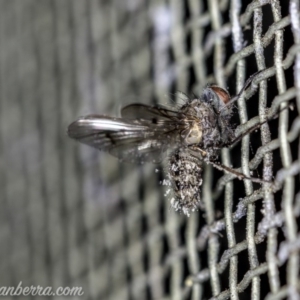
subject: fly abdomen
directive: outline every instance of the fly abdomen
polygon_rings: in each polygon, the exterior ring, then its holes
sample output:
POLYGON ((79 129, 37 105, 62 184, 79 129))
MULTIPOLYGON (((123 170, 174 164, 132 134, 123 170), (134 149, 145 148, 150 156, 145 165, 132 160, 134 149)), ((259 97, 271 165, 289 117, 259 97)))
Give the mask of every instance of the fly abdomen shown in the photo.
POLYGON ((189 216, 191 211, 194 211, 198 209, 201 203, 200 190, 202 183, 202 160, 196 160, 189 155, 185 149, 180 149, 171 155, 169 161, 168 172, 168 176, 172 186, 173 190, 173 194, 170 202, 172 206, 176 211, 180 211, 189 216))

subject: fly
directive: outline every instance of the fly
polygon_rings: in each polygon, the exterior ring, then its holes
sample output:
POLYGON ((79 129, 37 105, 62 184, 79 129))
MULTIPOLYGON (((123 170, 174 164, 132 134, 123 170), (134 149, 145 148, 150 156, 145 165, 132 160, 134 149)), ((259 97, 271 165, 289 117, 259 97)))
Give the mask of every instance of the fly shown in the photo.
MULTIPOLYGON (((160 105, 152 106, 141 104, 133 104, 126 106, 122 109, 120 118, 98 115, 89 115, 80 118, 68 126, 68 135, 75 140, 111 154, 124 161, 143 163, 149 162, 159 163, 167 156, 168 162, 166 185, 170 186, 172 193, 170 204, 174 209, 187 215, 201 207, 200 189, 202 184, 202 172, 204 163, 211 164, 218 169, 235 174, 240 179, 249 179, 256 182, 263 182, 263 180, 247 176, 217 162, 221 148, 229 146, 242 138, 235 136, 230 120, 233 110, 233 101, 228 92, 219 86, 213 85, 204 89, 200 98, 187 99, 184 104, 175 109, 160 105)), ((243 92, 249 83, 248 81, 238 97, 243 92)))

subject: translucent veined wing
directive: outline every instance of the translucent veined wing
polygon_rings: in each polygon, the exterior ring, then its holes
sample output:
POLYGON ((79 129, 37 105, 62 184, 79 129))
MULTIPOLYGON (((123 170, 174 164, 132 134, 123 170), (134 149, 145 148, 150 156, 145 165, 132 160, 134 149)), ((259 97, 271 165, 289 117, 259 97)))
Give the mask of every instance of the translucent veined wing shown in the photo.
POLYGON ((72 138, 78 141, 109 153, 125 161, 136 162, 142 162, 150 161, 154 163, 160 162, 163 156, 162 154, 168 150, 172 150, 178 144, 178 134, 176 134, 175 125, 170 122, 160 123, 159 125, 148 120, 136 119, 137 120, 118 118, 114 118, 98 115, 91 115, 80 118, 68 126, 68 135, 72 138))
POLYGON ((142 104, 131 104, 121 109, 121 116, 127 119, 141 119, 148 120, 155 124, 165 123, 171 123, 176 122, 180 123, 184 116, 182 112, 170 109, 161 105, 151 106, 146 105, 142 104))

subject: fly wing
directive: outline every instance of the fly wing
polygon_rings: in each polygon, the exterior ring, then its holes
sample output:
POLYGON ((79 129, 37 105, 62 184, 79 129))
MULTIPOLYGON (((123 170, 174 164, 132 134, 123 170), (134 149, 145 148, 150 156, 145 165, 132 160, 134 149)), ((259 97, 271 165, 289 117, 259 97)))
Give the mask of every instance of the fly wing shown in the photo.
POLYGON ((172 123, 177 122, 177 126, 183 118, 183 114, 179 111, 173 110, 161 105, 154 106, 150 106, 142 104, 132 104, 124 107, 121 111, 122 117, 129 119, 135 119, 137 118, 147 120, 155 124, 161 124, 172 123))
POLYGON ((169 123, 164 126, 160 126, 147 120, 134 120, 119 118, 114 118, 98 115, 91 115, 80 118, 68 126, 68 136, 82 143, 86 144, 109 153, 125 161, 138 162, 142 163, 148 161, 156 163, 161 161, 163 153, 174 148, 177 144, 176 137, 176 133, 173 126, 169 123))

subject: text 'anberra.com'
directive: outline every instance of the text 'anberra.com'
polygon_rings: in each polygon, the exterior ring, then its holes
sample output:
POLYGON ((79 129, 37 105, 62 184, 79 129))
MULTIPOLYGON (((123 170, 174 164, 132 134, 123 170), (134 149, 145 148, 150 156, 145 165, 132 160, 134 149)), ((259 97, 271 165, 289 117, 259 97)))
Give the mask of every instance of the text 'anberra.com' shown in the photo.
POLYGON ((10 287, 4 286, 0 287, 0 297, 3 296, 30 296, 28 295, 35 296, 82 296, 84 293, 82 287, 59 287, 55 289, 51 287, 47 286, 48 287, 43 287, 38 285, 36 286, 22 286, 22 282, 19 282, 18 286, 16 287, 10 287))

